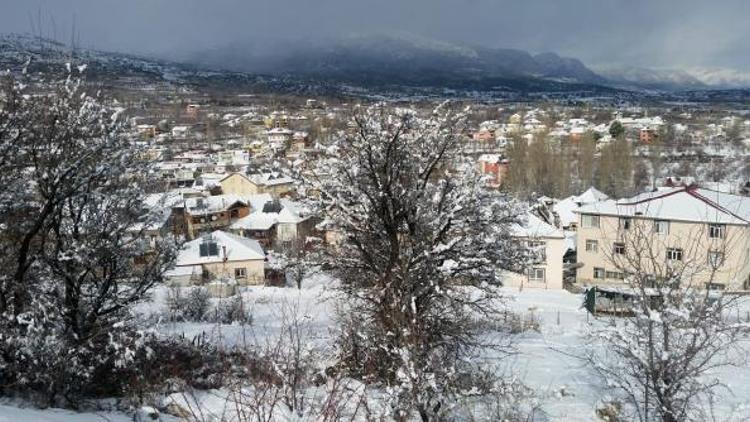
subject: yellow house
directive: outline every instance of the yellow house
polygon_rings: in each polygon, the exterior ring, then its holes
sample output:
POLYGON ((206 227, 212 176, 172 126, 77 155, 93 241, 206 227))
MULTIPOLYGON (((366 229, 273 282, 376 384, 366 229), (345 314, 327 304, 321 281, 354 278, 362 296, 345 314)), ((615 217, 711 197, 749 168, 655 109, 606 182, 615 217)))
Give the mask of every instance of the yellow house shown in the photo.
POLYGON ((626 199, 603 201, 583 206, 573 211, 580 216, 576 240, 578 268, 576 279, 579 284, 593 285, 626 283, 628 274, 638 271, 657 277, 680 270, 682 283, 702 287, 747 290, 750 271, 750 198, 689 186, 688 187, 664 188, 626 199))
POLYGON ((240 173, 231 173, 219 181, 223 194, 231 194, 243 196, 261 194, 267 193, 276 198, 290 193, 293 189, 293 180, 279 173, 270 173, 252 174, 248 175, 240 173))
POLYGON ((183 276, 191 274, 200 274, 202 281, 224 278, 235 279, 239 285, 256 285, 265 283, 265 253, 259 243, 255 240, 242 237, 221 231, 215 231, 202 237, 186 243, 180 251, 175 262, 175 267, 171 272, 177 276, 183 276))
POLYGON ((223 194, 230 194, 242 196, 251 195, 260 193, 257 185, 250 180, 247 176, 241 173, 231 173, 219 181, 223 194))

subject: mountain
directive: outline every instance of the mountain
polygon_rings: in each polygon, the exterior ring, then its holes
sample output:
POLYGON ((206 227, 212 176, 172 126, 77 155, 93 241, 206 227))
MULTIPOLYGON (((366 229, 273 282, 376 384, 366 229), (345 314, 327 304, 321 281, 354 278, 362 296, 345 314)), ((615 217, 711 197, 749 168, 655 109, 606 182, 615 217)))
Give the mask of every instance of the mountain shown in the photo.
POLYGON ((630 66, 615 67, 615 66, 610 67, 596 68, 597 73, 608 79, 609 83, 618 86, 672 91, 688 89, 703 89, 708 87, 702 82, 683 70, 663 69, 653 69, 630 66))
POLYGON ((77 69, 84 70, 87 82, 125 90, 151 90, 158 89, 170 91, 182 87, 207 87, 218 89, 242 90, 257 93, 282 93, 304 95, 338 95, 342 93, 340 88, 329 84, 306 81, 293 78, 277 77, 203 68, 173 61, 144 57, 128 54, 81 48, 73 48, 57 41, 21 34, 0 34, 0 71, 9 70, 16 75, 26 68, 28 75, 53 75, 63 77, 69 68, 75 73, 77 69))
POLYGON ((554 53, 549 52, 540 54, 534 56, 535 61, 541 66, 547 75, 558 75, 559 77, 596 83, 606 83, 605 79, 587 67, 579 59, 561 57, 554 53))
POLYGON ((750 88, 750 73, 739 71, 735 69, 721 68, 688 68, 687 72, 707 86, 714 88, 724 88, 728 89, 739 88, 750 88))
POLYGON ((613 85, 623 87, 636 87, 674 91, 695 90, 736 89, 750 87, 750 73, 744 73, 733 69, 711 68, 690 68, 680 69, 658 68, 648 68, 625 66, 613 66, 609 67, 596 68, 596 72, 609 80, 613 85))
POLYGON ((431 86, 447 88, 463 88, 488 89, 498 86, 523 89, 543 86, 547 83, 556 90, 565 84, 603 85, 607 81, 593 72, 577 59, 564 58, 552 53, 533 55, 523 50, 490 48, 447 43, 403 34, 357 35, 339 39, 316 42, 299 41, 274 44, 273 50, 260 43, 234 44, 183 57, 185 62, 207 67, 255 73, 284 74, 372 86, 389 85, 431 86))

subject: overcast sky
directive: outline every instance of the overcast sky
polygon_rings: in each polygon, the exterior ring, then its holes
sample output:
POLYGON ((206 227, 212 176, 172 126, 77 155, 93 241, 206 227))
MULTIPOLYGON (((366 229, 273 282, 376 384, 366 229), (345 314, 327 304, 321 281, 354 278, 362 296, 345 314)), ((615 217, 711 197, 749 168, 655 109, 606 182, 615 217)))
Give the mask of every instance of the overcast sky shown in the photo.
POLYGON ((37 21, 40 9, 44 34, 68 41, 74 15, 82 46, 144 54, 173 57, 215 46, 264 39, 271 48, 277 39, 323 39, 359 33, 398 31, 449 42, 476 44, 492 47, 518 48, 536 52, 550 51, 579 58, 589 65, 627 65, 661 67, 729 67, 750 72, 750 0, 361 0, 0 0, 0 32, 31 32, 31 20, 37 21))

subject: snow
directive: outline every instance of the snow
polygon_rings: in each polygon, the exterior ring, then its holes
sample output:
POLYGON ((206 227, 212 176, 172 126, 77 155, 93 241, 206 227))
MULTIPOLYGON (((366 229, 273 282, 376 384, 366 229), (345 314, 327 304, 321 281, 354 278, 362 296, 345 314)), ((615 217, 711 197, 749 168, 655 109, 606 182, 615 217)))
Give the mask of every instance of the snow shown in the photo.
MULTIPOLYGON (((505 287, 506 303, 510 310, 527 317, 532 315, 540 321, 540 331, 526 331, 515 338, 516 353, 499 361, 499 370, 508 375, 517 377, 533 390, 549 421, 588 422, 596 419, 595 410, 608 395, 606 388, 592 373, 580 358, 589 345, 585 337, 591 324, 606 323, 607 319, 598 320, 588 315, 582 307, 583 296, 560 290, 526 289, 522 291, 505 287)), ((321 351, 332 360, 332 349, 335 337, 336 282, 321 272, 306 278, 301 289, 258 286, 241 287, 241 294, 253 317, 252 325, 231 325, 204 323, 161 323, 155 327, 160 333, 186 336, 192 338, 205 333, 208 339, 228 346, 237 345, 264 346, 279 336, 283 327, 283 319, 292 315, 304 324, 307 344, 321 351)), ((719 370, 715 374, 732 387, 732 394, 720 389, 716 407, 720 420, 737 421, 748 415, 741 407, 750 405, 750 383, 745 382, 750 376, 750 367, 734 367, 719 370)), ((72 420, 79 422, 97 421, 103 419, 104 413, 76 413, 55 409, 39 410, 0 406, 0 421, 13 421, 52 422, 72 420)), ((166 400, 181 403, 187 400, 199 403, 204 413, 219 415, 232 406, 226 402, 231 395, 226 390, 209 390, 186 394, 174 393, 166 400)), ((153 302, 144 304, 139 308, 142 313, 156 313, 163 308, 168 288, 161 286, 154 291, 153 302)), ((107 413, 106 418, 113 421, 130 421, 131 417, 121 413, 107 413)))
POLYGON ((512 230, 514 236, 536 238, 536 237, 553 238, 563 238, 564 236, 562 231, 543 221, 532 213, 527 213, 527 220, 525 224, 514 226, 512 230))
MULTIPOLYGON (((24 408, 11 405, 0 405, 0 422, 99 422, 103 421, 120 422, 133 422, 133 417, 121 412, 77 412, 61 409, 46 409, 24 408)), ((165 422, 170 421, 177 421, 177 418, 161 415, 161 421, 165 422)))
POLYGON ((579 204, 588 204, 601 201, 608 199, 607 195, 593 187, 591 187, 580 195, 576 197, 575 202, 579 204))
POLYGON ((560 225, 563 227, 568 227, 573 223, 577 222, 577 216, 573 211, 579 207, 575 200, 576 196, 572 196, 561 200, 553 205, 553 211, 556 212, 559 217, 560 221, 560 225))

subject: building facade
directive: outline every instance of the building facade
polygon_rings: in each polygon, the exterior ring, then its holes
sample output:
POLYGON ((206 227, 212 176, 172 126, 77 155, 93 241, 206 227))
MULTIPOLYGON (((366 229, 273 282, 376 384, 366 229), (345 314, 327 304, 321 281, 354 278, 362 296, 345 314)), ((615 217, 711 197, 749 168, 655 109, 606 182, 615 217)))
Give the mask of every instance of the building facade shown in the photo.
POLYGON ((578 267, 576 281, 582 285, 625 284, 629 275, 636 272, 657 276, 680 273, 680 282, 690 286, 739 290, 747 290, 750 269, 750 198, 688 186, 675 188, 666 188, 621 200, 609 200, 586 205, 574 211, 580 216, 576 243, 578 267))

